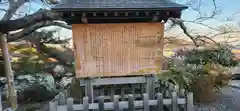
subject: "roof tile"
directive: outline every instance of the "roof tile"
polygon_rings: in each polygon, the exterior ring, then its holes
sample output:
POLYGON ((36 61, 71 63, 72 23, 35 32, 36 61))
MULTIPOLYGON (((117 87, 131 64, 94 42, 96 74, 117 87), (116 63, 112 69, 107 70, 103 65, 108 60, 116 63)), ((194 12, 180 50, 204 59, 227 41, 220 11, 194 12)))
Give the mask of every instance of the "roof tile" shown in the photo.
POLYGON ((186 6, 172 2, 169 0, 61 0, 63 1, 54 8, 52 9, 65 8, 71 8, 88 9, 93 9, 91 8, 98 9, 96 8, 103 9, 123 9, 141 9, 147 8, 151 9, 156 8, 156 9, 169 8, 179 8, 183 9, 187 8, 186 6))

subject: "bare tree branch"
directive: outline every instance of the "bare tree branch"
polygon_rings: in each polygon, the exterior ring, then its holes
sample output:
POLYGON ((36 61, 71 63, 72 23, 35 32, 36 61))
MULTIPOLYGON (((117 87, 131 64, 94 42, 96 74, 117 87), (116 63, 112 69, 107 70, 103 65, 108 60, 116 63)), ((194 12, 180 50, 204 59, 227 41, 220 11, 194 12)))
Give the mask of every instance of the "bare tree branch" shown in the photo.
POLYGON ((8 12, 7 11, 6 9, 0 9, 0 11, 8 12))
POLYGON ((41 0, 44 2, 50 4, 57 4, 58 2, 58 0, 41 0))
POLYGON ((235 33, 239 33, 240 31, 240 30, 234 30, 222 31, 222 32, 211 36, 201 35, 196 35, 195 37, 188 32, 186 26, 184 24, 183 20, 174 18, 170 18, 171 21, 175 24, 179 25, 182 30, 183 30, 184 34, 188 36, 194 43, 194 44, 197 48, 200 44, 199 45, 198 41, 205 42, 207 41, 205 40, 209 40, 213 43, 216 44, 220 44, 218 43, 214 40, 211 38, 217 37, 215 36, 220 36, 226 34, 235 33))
POLYGON ((218 43, 209 37, 205 36, 200 36, 200 35, 196 37, 196 40, 202 40, 204 42, 206 41, 202 39, 206 39, 209 40, 215 44, 219 44, 218 43))
POLYGON ((170 20, 174 23, 172 24, 176 24, 179 25, 182 30, 183 30, 184 34, 188 36, 194 43, 195 46, 199 46, 198 45, 196 41, 196 38, 190 34, 188 32, 187 28, 184 24, 183 20, 176 18, 169 18, 169 20, 170 20))
POLYGON ((190 21, 183 20, 183 22, 185 22, 197 24, 208 28, 216 31, 218 31, 220 30, 209 25, 202 23, 203 22, 190 21))
POLYGON ((212 39, 213 37, 225 34, 228 32, 224 32, 211 36, 209 36, 209 37, 205 35, 198 35, 195 37, 190 34, 187 30, 186 26, 184 24, 183 20, 174 18, 170 18, 171 21, 175 24, 179 25, 182 30, 183 30, 184 34, 188 36, 194 43, 194 44, 197 48, 200 44, 198 44, 198 40, 199 41, 205 42, 204 38, 205 39, 209 40, 215 44, 219 44, 214 40, 212 39))
POLYGON ((235 33, 240 32, 240 31, 235 31, 229 30, 229 28, 228 27, 226 31, 225 31, 218 28, 215 28, 210 26, 203 23, 202 22, 209 19, 214 19, 215 16, 220 14, 221 10, 219 9, 221 8, 216 5, 216 1, 214 0, 212 0, 213 4, 213 10, 211 14, 212 15, 206 16, 202 16, 201 10, 202 6, 201 8, 202 3, 201 2, 203 1, 199 0, 197 5, 196 7, 192 6, 191 8, 196 11, 197 11, 197 12, 200 16, 200 17, 194 20, 190 21, 185 21, 180 19, 172 18, 168 19, 171 20, 173 23, 173 25, 178 25, 183 30, 184 34, 188 36, 194 43, 194 45, 198 47, 201 44, 198 44, 198 41, 205 42, 203 41, 209 40, 215 44, 219 44, 214 40, 211 38, 222 35, 231 33, 235 33), (186 26, 185 27, 184 22, 188 22, 198 24, 206 27, 213 30, 220 32, 220 33, 210 36, 202 35, 198 35, 194 36, 189 33, 186 26))
POLYGON ((10 2, 7 1, 1 1, 0 4, 6 4, 10 2))
POLYGON ((208 37, 212 38, 223 35, 228 34, 240 33, 240 31, 237 30, 235 31, 222 32, 208 37))
POLYGON ((199 23, 210 19, 214 19, 222 21, 227 21, 225 20, 221 20, 216 18, 214 18, 222 12, 222 7, 218 6, 217 5, 215 1, 216 0, 212 0, 212 3, 213 7, 212 11, 209 12, 212 12, 208 15, 201 11, 202 7, 203 9, 204 7, 203 8, 204 4, 202 0, 193 0, 188 3, 187 4, 191 9, 197 12, 199 17, 193 20, 191 20, 192 22, 199 23), (195 6, 196 5, 198 6, 195 6))
POLYGON ((36 30, 43 27, 52 26, 59 26, 67 29, 71 29, 71 26, 64 23, 59 22, 55 21, 51 21, 50 20, 46 21, 40 22, 28 27, 23 29, 22 31, 8 35, 7 38, 8 42, 11 42, 17 40, 26 36, 30 34, 36 30))
MULTIPOLYGON (((10 20, 14 14, 23 4, 27 2, 27 0, 16 0, 18 1, 13 0, 9 0, 9 7, 7 11, 3 17, 2 21, 10 20)), ((1 32, 1 28, 0 30, 1 32)))
POLYGON ((193 21, 196 21, 201 22, 209 19, 213 19, 214 17, 218 15, 222 12, 221 7, 218 7, 216 4, 215 0, 211 0, 213 1, 213 9, 211 14, 207 16, 202 16, 203 14, 201 12, 201 7, 203 6, 199 5, 199 8, 195 9, 195 12, 196 10, 199 14, 201 16, 193 21))
POLYGON ((37 23, 40 22, 48 20, 60 20, 61 18, 61 14, 53 12, 49 10, 43 9, 41 9, 35 13, 18 19, 14 20, 12 20, 0 21, 0 31, 4 33, 6 33, 10 31, 13 31, 27 27, 28 27, 37 23))

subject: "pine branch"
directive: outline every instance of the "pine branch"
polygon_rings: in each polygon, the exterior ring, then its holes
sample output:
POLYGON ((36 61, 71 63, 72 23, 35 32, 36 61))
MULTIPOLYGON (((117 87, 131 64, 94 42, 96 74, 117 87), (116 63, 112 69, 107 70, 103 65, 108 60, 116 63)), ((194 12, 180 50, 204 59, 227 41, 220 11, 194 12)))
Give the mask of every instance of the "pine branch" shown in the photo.
POLYGON ((63 27, 67 29, 71 29, 71 26, 61 22, 48 20, 47 21, 39 22, 26 28, 25 28, 21 31, 16 33, 10 34, 7 38, 8 42, 16 41, 17 40, 27 36, 36 30, 40 28, 46 27, 49 26, 58 26, 63 27))
POLYGON ((30 26, 35 24, 39 22, 41 23, 42 22, 49 20, 60 20, 61 18, 61 14, 53 12, 49 10, 43 9, 41 9, 39 10, 33 14, 29 15, 26 16, 18 19, 12 20, 6 20, 0 21, 0 31, 3 33, 8 33, 9 31, 13 31, 25 28, 26 27, 30 27, 30 26))

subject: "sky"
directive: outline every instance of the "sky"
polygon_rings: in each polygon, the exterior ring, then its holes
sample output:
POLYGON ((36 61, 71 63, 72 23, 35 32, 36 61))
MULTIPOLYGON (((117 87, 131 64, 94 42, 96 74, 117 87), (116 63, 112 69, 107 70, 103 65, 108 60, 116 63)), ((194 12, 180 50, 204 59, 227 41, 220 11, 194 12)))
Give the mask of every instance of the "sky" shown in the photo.
MULTIPOLYGON (((217 8, 222 10, 220 14, 214 18, 217 18, 205 21, 203 23, 208 25, 212 27, 216 27, 221 26, 221 25, 230 23, 235 25, 240 23, 240 9, 239 4, 240 6, 240 0, 216 0, 216 3, 219 8, 217 8), (226 21, 229 20, 231 21, 226 21)), ((194 20, 199 17, 199 14, 195 11, 189 6, 189 8, 183 11, 182 14, 182 19, 187 21, 191 21, 194 20)), ((206 13, 207 15, 211 15, 213 9, 213 7, 214 9, 212 0, 202 0, 203 4, 201 9, 201 13, 203 14, 206 13)), ((194 30, 195 32, 199 32, 201 33, 209 31, 208 28, 204 27, 205 26, 190 23, 186 23, 189 27, 190 29, 188 30, 194 30)), ((176 2, 181 4, 185 4, 189 2, 189 0, 175 0, 176 2)), ((183 32, 177 28, 176 30, 172 31, 173 32, 178 32, 175 34, 172 35, 177 35, 183 32)), ((191 0, 194 1, 200 1, 198 0, 191 0)))
MULTIPOLYGON (((224 19, 227 17, 231 17, 237 12, 239 12, 238 17, 240 17, 239 14, 240 16, 240 9, 239 4, 240 6, 240 0, 216 0, 216 3, 218 7, 223 10, 221 14, 217 18, 224 19)), ((182 18, 186 20, 192 20, 196 18, 197 16, 196 12, 194 11, 189 7, 188 9, 183 12, 182 18)), ((204 12, 209 13, 213 8, 213 4, 212 0, 201 0, 205 3, 203 3, 202 12, 204 12)), ((177 0, 178 4, 179 3, 185 4, 187 0, 177 0)), ((235 18, 233 19, 237 19, 237 15, 233 17, 235 18)), ((209 24, 213 25, 216 23, 214 22, 215 23, 209 24)), ((240 20, 239 18, 238 20, 240 20)))
MULTIPOLYGON (((220 19, 222 20, 209 20, 204 22, 205 24, 210 25, 213 27, 216 27, 226 23, 240 24, 240 0, 216 0, 216 4, 223 10, 220 15, 215 18, 220 19), (224 22, 222 21, 228 19, 230 18, 233 20, 230 22, 224 22)), ((38 4, 40 3, 35 1, 39 1, 37 0, 33 0, 34 2, 24 4, 24 6, 19 9, 19 12, 26 12, 24 13, 29 14, 33 13, 39 9, 43 6, 38 4)), ((196 20, 194 19, 198 18, 198 14, 189 7, 189 8, 183 11, 182 14, 182 19, 189 21, 196 20)), ((201 9, 202 14, 203 12, 207 14, 208 15, 210 14, 212 9, 213 9, 213 5, 212 0, 201 0, 203 3, 203 5, 201 9)), ((206 27, 199 25, 188 23, 186 24, 191 28, 188 30, 192 30, 196 32, 202 33, 207 31, 206 27)), ((172 29, 169 33, 166 33, 171 35, 169 36, 176 36, 183 33, 182 32, 182 31, 177 28, 174 28, 176 29, 172 29)), ((60 36, 64 36, 71 37, 71 30, 61 29, 62 30, 58 33, 60 36)), ((190 0, 174 0, 174 1, 178 3, 183 4, 189 3, 190 0)), ((0 9, 1 8, 7 9, 7 4, 3 5, 0 5, 0 9)), ((0 11, 0 17, 2 17, 4 13, 3 11, 0 11)), ((195 2, 200 0, 191 0, 195 2)))

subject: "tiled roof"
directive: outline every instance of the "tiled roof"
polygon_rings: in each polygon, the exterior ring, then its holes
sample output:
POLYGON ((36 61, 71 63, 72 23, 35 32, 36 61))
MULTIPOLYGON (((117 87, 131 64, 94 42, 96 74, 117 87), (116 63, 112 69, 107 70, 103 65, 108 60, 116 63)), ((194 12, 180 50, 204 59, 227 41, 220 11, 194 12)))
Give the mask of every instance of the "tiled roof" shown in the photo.
POLYGON ((63 8, 72 9, 141 9, 139 10, 144 9, 178 9, 182 10, 187 8, 186 6, 172 2, 169 0, 62 0, 60 4, 56 5, 53 9, 65 9, 63 8))

